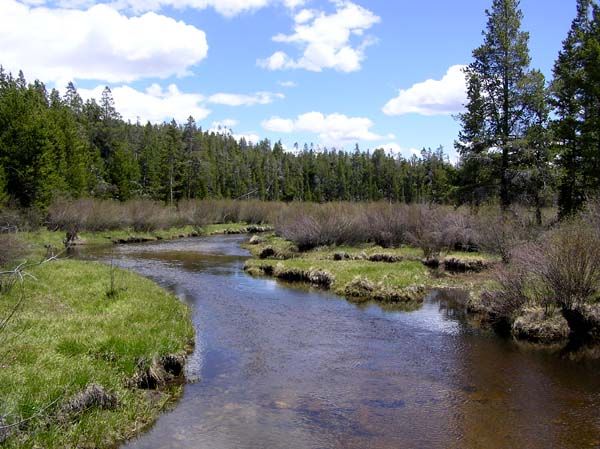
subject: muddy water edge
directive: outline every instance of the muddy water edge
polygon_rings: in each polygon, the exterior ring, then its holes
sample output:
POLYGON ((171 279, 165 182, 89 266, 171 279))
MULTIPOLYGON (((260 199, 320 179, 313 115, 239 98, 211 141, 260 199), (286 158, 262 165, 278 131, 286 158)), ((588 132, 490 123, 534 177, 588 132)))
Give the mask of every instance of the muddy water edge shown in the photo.
POLYGON ((128 449, 157 448, 229 449, 298 448, 358 449, 473 448, 573 449, 600 448, 600 363, 588 357, 583 359, 527 347, 470 326, 464 313, 448 292, 434 291, 417 311, 396 310, 371 304, 357 306, 329 293, 246 275, 242 267, 249 254, 240 247, 244 236, 220 236, 85 250, 80 257, 109 261, 153 279, 191 305, 197 333, 196 350, 188 361, 187 374, 191 381, 177 407, 162 416, 150 431, 124 446, 128 449))

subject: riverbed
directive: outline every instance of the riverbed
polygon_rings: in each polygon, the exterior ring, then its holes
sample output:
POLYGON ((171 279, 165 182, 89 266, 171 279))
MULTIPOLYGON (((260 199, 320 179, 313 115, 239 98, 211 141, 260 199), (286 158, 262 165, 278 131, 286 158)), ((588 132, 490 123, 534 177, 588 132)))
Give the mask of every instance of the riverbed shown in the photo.
POLYGON ((196 348, 187 365, 188 380, 182 399, 174 409, 164 414, 150 431, 124 446, 128 449, 157 448, 214 449, 411 449, 462 448, 583 449, 600 447, 600 364, 592 360, 572 360, 566 356, 520 345, 469 325, 460 308, 453 305, 453 297, 461 292, 433 292, 418 310, 407 311, 370 304, 358 306, 327 292, 246 275, 242 267, 249 255, 241 246, 244 236, 220 236, 145 244, 126 245, 90 251, 87 257, 110 261, 149 277, 172 291, 191 306, 197 334, 196 348))

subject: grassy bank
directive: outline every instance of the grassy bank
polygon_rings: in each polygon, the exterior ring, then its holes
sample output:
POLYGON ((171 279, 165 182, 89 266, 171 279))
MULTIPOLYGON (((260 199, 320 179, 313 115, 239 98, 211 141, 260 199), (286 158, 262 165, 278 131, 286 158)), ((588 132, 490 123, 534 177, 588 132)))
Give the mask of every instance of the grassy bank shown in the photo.
MULTIPOLYGON (((132 228, 92 232, 86 231, 78 233, 78 237, 72 244, 77 245, 102 245, 147 242, 162 240, 172 240, 181 238, 214 235, 244 233, 264 228, 244 223, 208 224, 200 228, 192 226, 175 227, 171 228, 144 232, 136 231, 132 228)), ((37 255, 45 254, 47 246, 59 250, 64 247, 66 233, 62 231, 50 231, 46 229, 20 233, 18 237, 30 245, 30 250, 37 255)))
POLYGON ((181 386, 175 385, 152 391, 139 388, 135 381, 155 361, 166 355, 183 356, 193 343, 193 329, 190 321, 188 308, 175 297, 148 280, 129 272, 118 270, 115 274, 117 291, 110 293, 111 268, 101 264, 69 260, 60 260, 30 269, 34 278, 25 282, 23 290, 17 285, 4 295, 0 305, 0 316, 6 317, 23 294, 23 303, 1 336, 3 340, 0 364, 0 413, 4 429, 0 436, 6 439, 4 447, 37 447, 52 448, 75 447, 111 447, 114 443, 131 437, 156 419, 161 410, 181 393, 181 386), (90 385, 98 385, 106 396, 96 393, 89 397, 84 392, 90 385))
POLYGON ((403 246, 399 248, 385 248, 372 244, 353 246, 327 246, 301 252, 290 242, 273 235, 255 238, 247 247, 255 257, 246 262, 246 270, 252 274, 274 276, 284 280, 300 280, 314 283, 331 290, 354 301, 375 300, 386 302, 400 302, 421 301, 427 289, 445 287, 458 287, 470 290, 478 290, 491 283, 489 268, 500 261, 498 257, 488 254, 454 251, 446 253, 439 268, 431 269, 423 263, 421 250, 410 246, 403 246), (458 262, 463 264, 464 270, 450 271, 444 269, 444 260, 453 261, 452 270, 458 262))

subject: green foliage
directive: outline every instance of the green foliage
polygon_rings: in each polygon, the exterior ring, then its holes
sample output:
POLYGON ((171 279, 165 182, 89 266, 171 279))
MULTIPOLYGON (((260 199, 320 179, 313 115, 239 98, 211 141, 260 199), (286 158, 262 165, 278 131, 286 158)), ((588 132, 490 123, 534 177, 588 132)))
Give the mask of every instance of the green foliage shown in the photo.
POLYGON ((552 84, 552 103, 559 118, 552 124, 556 139, 560 171, 559 186, 559 200, 560 212, 563 217, 570 215, 582 208, 586 197, 597 194, 600 190, 600 43, 600 7, 592 0, 577 0, 577 13, 554 67, 554 80, 552 84))
POLYGON ((463 160, 463 174, 467 184, 480 189, 479 196, 485 199, 498 189, 502 206, 507 208, 514 199, 515 193, 514 183, 519 174, 519 166, 523 158, 525 135, 536 120, 536 106, 531 97, 543 95, 544 81, 540 73, 529 70, 530 59, 528 46, 529 34, 521 30, 522 13, 519 8, 519 0, 494 0, 491 9, 485 12, 488 18, 483 44, 473 51, 473 61, 465 70, 468 86, 467 111, 459 116, 463 127, 456 145, 463 160))
POLYGON ((272 201, 386 200, 412 202, 449 202, 453 190, 450 186, 454 170, 443 150, 424 150, 421 157, 407 159, 389 154, 383 150, 346 152, 309 145, 294 153, 284 151, 282 143, 236 141, 227 130, 207 132, 198 127, 191 116, 183 126, 175 122, 143 125, 124 122, 116 110, 110 89, 105 88, 99 103, 91 99, 84 103, 71 82, 63 98, 56 92, 47 93, 43 84, 37 81, 28 86, 22 73, 17 79, 0 71, 0 166, 4 166, 5 192, 21 206, 37 205, 45 209, 57 196, 111 198, 122 200, 138 197, 174 203, 187 199, 253 198, 272 201))

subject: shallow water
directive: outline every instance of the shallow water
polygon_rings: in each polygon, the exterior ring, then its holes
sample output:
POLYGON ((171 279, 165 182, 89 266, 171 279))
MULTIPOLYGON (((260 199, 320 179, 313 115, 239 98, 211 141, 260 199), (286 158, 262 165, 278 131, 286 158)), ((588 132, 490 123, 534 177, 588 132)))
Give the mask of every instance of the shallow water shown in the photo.
POLYGON ((461 312, 443 292, 433 293, 419 310, 411 312, 384 310, 376 305, 357 306, 328 293, 250 277, 242 269, 247 253, 238 246, 243 236, 221 236, 94 250, 92 257, 115 262, 151 278, 169 288, 192 306, 197 333, 197 347, 189 362, 187 375, 198 380, 186 386, 183 397, 174 410, 164 414, 150 431, 123 447, 127 448, 252 449, 280 448, 291 449, 348 448, 352 449, 507 448, 571 449, 600 448, 600 365, 594 361, 575 362, 558 355, 522 347, 467 325, 461 312))

